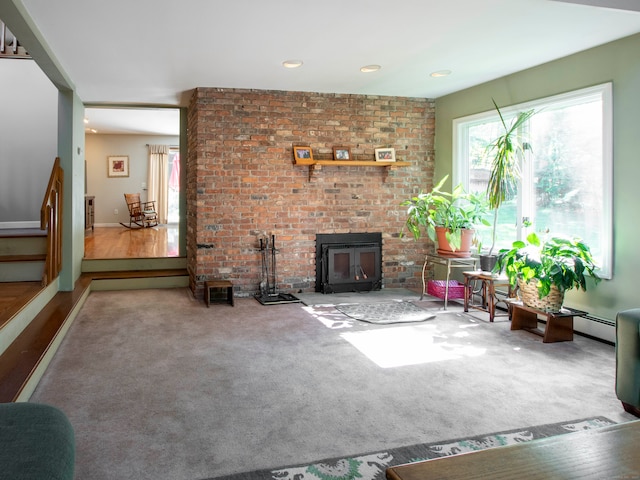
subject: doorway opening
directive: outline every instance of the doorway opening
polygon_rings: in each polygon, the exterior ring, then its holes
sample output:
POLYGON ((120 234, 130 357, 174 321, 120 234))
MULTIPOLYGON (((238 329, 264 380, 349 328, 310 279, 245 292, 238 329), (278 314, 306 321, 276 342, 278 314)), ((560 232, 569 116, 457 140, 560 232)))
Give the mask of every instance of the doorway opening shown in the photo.
POLYGON ((114 258, 157 258, 178 256, 185 236, 181 220, 185 207, 180 203, 185 201, 180 189, 183 166, 180 161, 181 145, 183 141, 180 137, 180 108, 125 107, 100 105, 85 107, 85 195, 93 198, 93 228, 85 231, 85 258, 97 259, 114 258), (128 210, 124 197, 124 193, 140 193, 142 201, 156 201, 156 208, 163 211, 158 226, 142 230, 130 231, 120 226, 121 221, 128 224, 128 210), (108 165, 109 157, 126 158, 126 175, 113 176, 109 174, 108 165), (160 182, 156 176, 156 158, 151 162, 151 146, 162 146, 164 166, 160 169, 163 173, 160 182))

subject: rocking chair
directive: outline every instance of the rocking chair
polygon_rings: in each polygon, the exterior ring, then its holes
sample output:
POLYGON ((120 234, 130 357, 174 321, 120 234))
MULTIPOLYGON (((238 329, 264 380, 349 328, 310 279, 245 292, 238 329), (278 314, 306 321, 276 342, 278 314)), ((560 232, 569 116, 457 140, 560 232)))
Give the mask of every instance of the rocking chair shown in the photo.
POLYGON ((121 222, 121 225, 127 228, 148 228, 158 225, 157 214, 155 207, 155 201, 141 202, 139 193, 131 194, 124 193, 124 197, 128 207, 130 219, 129 226, 121 222))

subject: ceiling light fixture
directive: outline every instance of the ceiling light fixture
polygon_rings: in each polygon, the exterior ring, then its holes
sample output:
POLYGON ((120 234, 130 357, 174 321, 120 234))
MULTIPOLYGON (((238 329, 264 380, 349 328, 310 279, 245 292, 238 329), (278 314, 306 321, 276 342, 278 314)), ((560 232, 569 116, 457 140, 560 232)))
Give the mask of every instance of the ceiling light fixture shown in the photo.
POLYGON ((441 71, 436 71, 430 74, 431 77, 436 78, 449 76, 452 72, 451 70, 439 70, 441 71))
POLYGON ((296 68, 297 68, 303 65, 303 61, 299 60, 287 60, 282 63, 283 67, 291 69, 296 68))
POLYGON ((379 65, 371 64, 373 65, 367 65, 360 68, 360 71, 364 73, 368 73, 375 72, 381 69, 382 67, 379 65))

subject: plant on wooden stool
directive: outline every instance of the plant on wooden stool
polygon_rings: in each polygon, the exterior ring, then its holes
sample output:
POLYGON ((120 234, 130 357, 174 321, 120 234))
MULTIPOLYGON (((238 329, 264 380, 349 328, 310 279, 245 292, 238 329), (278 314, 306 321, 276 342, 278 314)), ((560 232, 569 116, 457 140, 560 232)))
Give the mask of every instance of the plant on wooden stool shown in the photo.
POLYGON ((419 194, 401 203, 402 206, 408 206, 407 215, 405 226, 413 235, 416 240, 420 238, 424 230, 432 241, 436 241, 436 227, 443 227, 446 231, 446 238, 454 252, 461 248, 463 230, 473 230, 474 226, 480 224, 491 225, 484 217, 488 212, 487 202, 483 196, 466 192, 462 185, 458 185, 450 192, 442 192, 442 186, 448 178, 448 174, 429 192, 419 194))
POLYGON ((527 243, 520 240, 513 242, 512 248, 500 250, 494 272, 504 271, 513 287, 519 284, 521 292, 530 290, 532 285, 536 287, 538 300, 556 296, 554 304, 548 307, 542 302, 523 296, 522 300, 527 305, 540 308, 560 310, 565 291, 575 288, 587 291, 587 277, 591 277, 596 285, 601 279, 595 273, 596 267, 589 247, 579 239, 572 239, 556 236, 542 242, 536 233, 532 233, 527 236, 527 243))

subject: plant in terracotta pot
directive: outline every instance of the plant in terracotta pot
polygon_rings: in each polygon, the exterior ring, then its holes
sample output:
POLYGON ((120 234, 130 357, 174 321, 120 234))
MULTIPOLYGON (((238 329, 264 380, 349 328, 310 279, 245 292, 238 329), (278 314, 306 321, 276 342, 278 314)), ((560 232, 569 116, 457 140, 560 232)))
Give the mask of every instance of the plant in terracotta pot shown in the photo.
POLYGON ((526 143, 522 136, 522 126, 535 112, 531 110, 520 112, 512 122, 508 125, 505 121, 501 111, 493 98, 492 101, 497 111, 504 130, 496 139, 487 146, 486 153, 491 159, 490 174, 486 192, 489 205, 494 214, 492 230, 492 242, 488 254, 480 254, 481 270, 486 271, 491 271, 497 259, 493 252, 495 247, 498 218, 498 213, 502 203, 514 197, 517 191, 517 185, 520 175, 519 158, 523 157, 526 143))
POLYGON ((474 233, 474 226, 480 224, 491 225, 484 217, 488 212, 487 201, 482 195, 467 193, 461 185, 456 186, 451 192, 445 192, 441 189, 448 178, 448 174, 429 192, 424 192, 401 203, 404 207, 408 205, 406 227, 413 235, 416 240, 425 232, 432 241, 438 240, 438 254, 465 257, 470 256, 471 243, 474 233))
POLYGON ((565 291, 575 288, 586 291, 587 285, 586 278, 591 277, 596 285, 600 280, 595 271, 596 267, 589 247, 579 239, 572 239, 556 236, 542 241, 535 232, 527 236, 527 242, 519 241, 513 242, 512 248, 500 250, 494 271, 504 271, 508 277, 512 287, 519 286, 521 299, 525 305, 550 311, 559 311, 562 306, 565 291))

